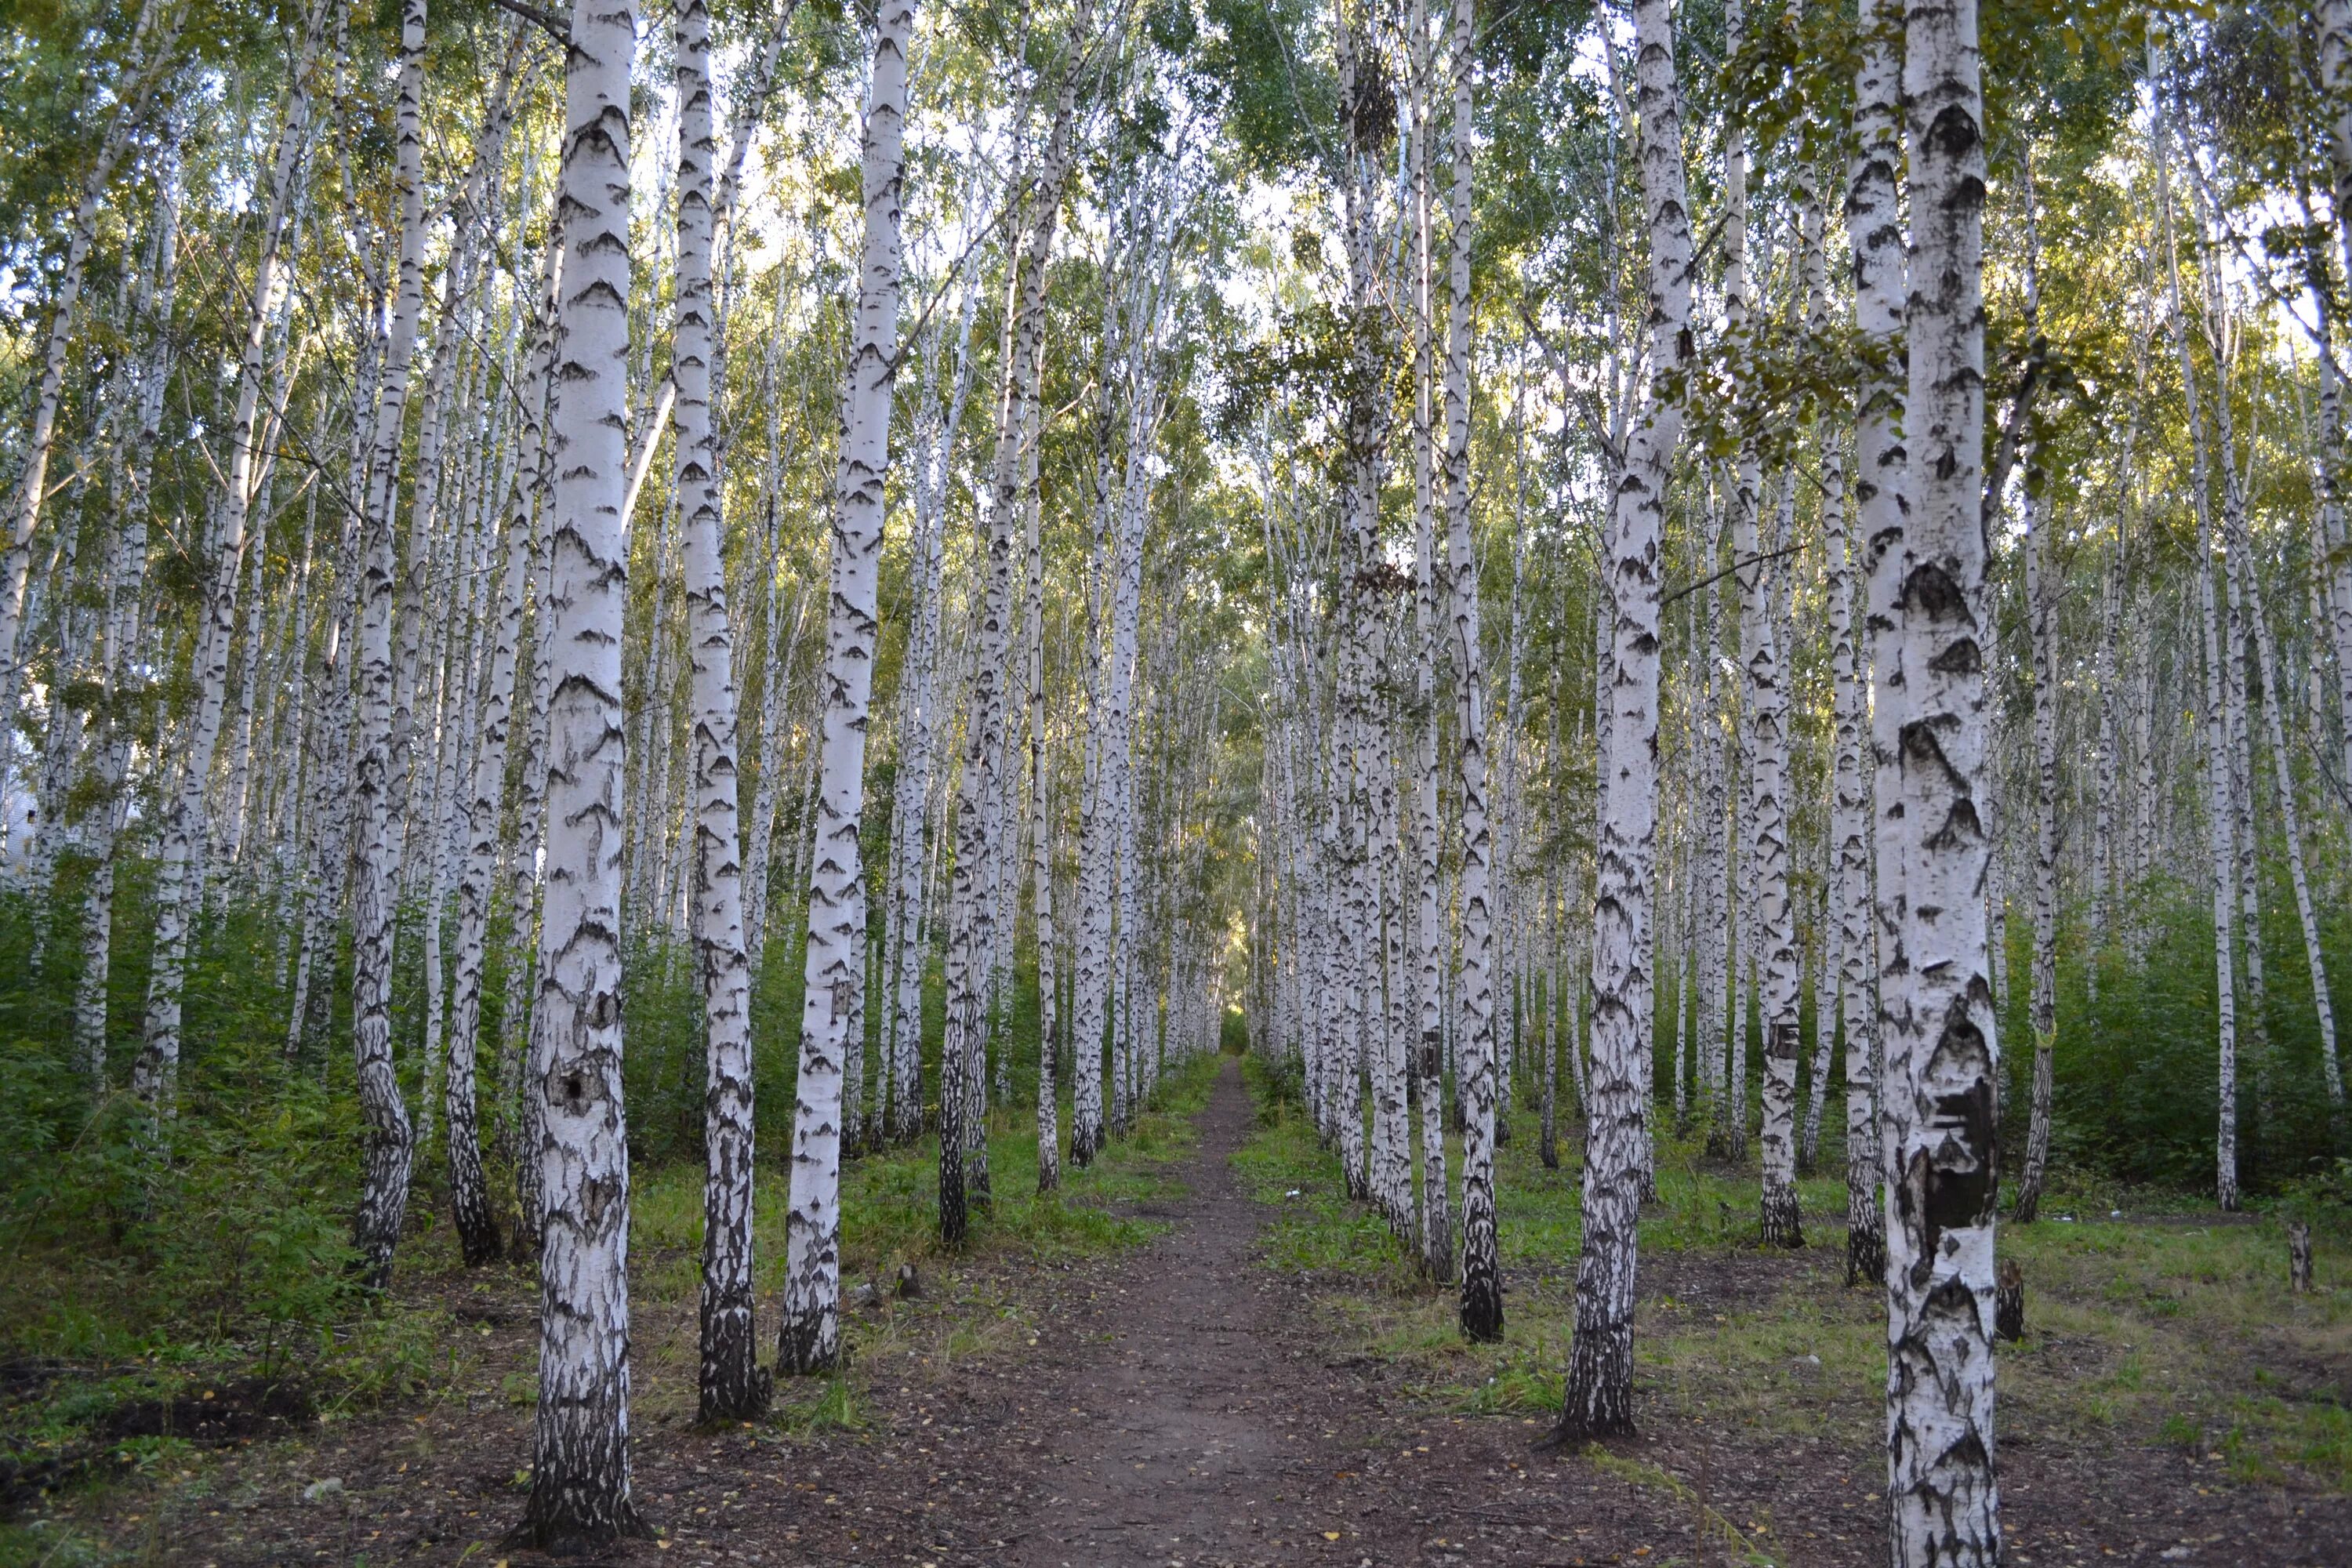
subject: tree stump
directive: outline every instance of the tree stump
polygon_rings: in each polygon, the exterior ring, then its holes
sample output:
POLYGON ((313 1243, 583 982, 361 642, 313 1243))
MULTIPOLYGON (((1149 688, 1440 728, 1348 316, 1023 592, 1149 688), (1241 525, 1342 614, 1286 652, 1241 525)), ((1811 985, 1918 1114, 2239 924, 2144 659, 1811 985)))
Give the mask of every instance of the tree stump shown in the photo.
POLYGON ((2306 1221, 2297 1220, 2289 1223, 2287 1229, 2291 1290, 2297 1294, 2310 1293, 2313 1289, 2313 1260, 2310 1228, 2306 1221))
POLYGON ((2001 1261, 1998 1270, 1995 1298, 1995 1334, 1997 1339, 2013 1342, 2021 1339, 2024 1328, 2024 1289, 2021 1269, 2014 1258, 2001 1261))

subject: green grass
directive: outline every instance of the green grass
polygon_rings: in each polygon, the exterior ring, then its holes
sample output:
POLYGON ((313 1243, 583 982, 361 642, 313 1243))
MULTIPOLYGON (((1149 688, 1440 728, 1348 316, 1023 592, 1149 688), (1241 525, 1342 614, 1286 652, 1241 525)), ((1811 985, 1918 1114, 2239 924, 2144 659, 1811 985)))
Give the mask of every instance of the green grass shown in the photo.
MULTIPOLYGON (((1036 1193, 1034 1110, 1019 1097, 992 1116, 990 1152, 994 1203, 960 1252, 947 1253, 936 1240, 936 1138, 858 1157, 845 1167, 843 1272, 845 1292, 870 1280, 883 1287, 879 1309, 844 1314, 845 1371, 780 1385, 770 1424, 787 1436, 859 1430, 868 1420, 861 1367, 905 1358, 940 1369, 1007 1348, 1035 1331, 1004 1287, 1020 1269, 1108 1258, 1146 1244, 1168 1225, 1130 1211, 1183 1194, 1178 1169, 1197 1141, 1191 1119, 1207 1101, 1218 1064, 1202 1059, 1163 1079, 1156 1100, 1083 1172, 1065 1165, 1058 1191, 1036 1193), (919 1270, 922 1298, 901 1304, 888 1291, 901 1262, 919 1270)), ((31 1462, 66 1453, 99 1454, 94 1434, 128 1402, 173 1396, 262 1371, 297 1377, 331 1422, 391 1401, 409 1409, 488 1392, 511 1409, 527 1408, 537 1394, 525 1336, 510 1336, 494 1364, 488 1331, 450 1309, 467 1300, 502 1310, 510 1324, 526 1322, 534 1287, 526 1269, 463 1270, 443 1226, 404 1241, 400 1288, 383 1299, 339 1291, 320 1321, 270 1325, 234 1320, 217 1333, 202 1312, 163 1295, 144 1300, 136 1334, 107 1315, 103 1270, 73 1272, 65 1255, 41 1251, 38 1280, 21 1273, 0 1289, 8 1300, 32 1300, 45 1283, 57 1300, 9 1323, 5 1342, 16 1355, 85 1347, 116 1358, 64 1376, 0 1412, 0 1457, 31 1462)), ((631 1194, 635 1413, 647 1421, 692 1419, 698 1360, 696 1332, 704 1176, 698 1163, 638 1171, 631 1194)), ((188 1492, 207 1486, 208 1451, 177 1439, 136 1437, 105 1447, 99 1466, 47 1520, 0 1525, 0 1565, 111 1561, 75 1521, 127 1487, 188 1492)), ((784 1268, 784 1178, 773 1155, 759 1168, 755 1243, 763 1329, 771 1332, 784 1268)))
MULTIPOLYGON (((2352 1415, 2337 1394, 2352 1367, 2352 1250, 2341 1227, 2314 1226, 2319 1292, 2289 1292, 2283 1225, 2269 1216, 2222 1216, 2178 1194, 2111 1219, 2126 1194, 2113 1187, 2053 1194, 2036 1226, 2000 1225, 2000 1253, 2021 1265, 2028 1286, 2028 1336, 1999 1350, 2003 1426, 2093 1441, 2161 1444, 2215 1457, 2234 1478, 2352 1490, 2352 1415)), ((1260 1127, 1234 1163, 1274 1213, 1264 1253, 1268 1268, 1313 1273, 1327 1289, 1339 1346, 1401 1367, 1412 1392, 1443 1408, 1546 1421, 1558 1410, 1571 1331, 1580 1194, 1571 1150, 1559 1172, 1540 1166, 1535 1114, 1518 1107, 1498 1161, 1499 1237, 1507 1286, 1504 1342, 1473 1346, 1458 1333, 1454 1290, 1425 1282, 1379 1218, 1344 1196, 1337 1156, 1321 1146, 1289 1083, 1252 1062, 1260 1127)), ((1667 1141, 1657 1151, 1658 1200, 1643 1210, 1642 1255, 1706 1266, 1719 1287, 1705 1308, 1664 1293, 1643 1301, 1637 1337, 1637 1402, 1648 1420, 1697 1421, 1781 1436, 1869 1438, 1883 1405, 1884 1307, 1874 1288, 1844 1288, 1843 1175, 1823 1173, 1800 1181, 1809 1247, 1782 1258, 1758 1249, 1756 1175, 1706 1160, 1697 1144, 1667 1141), (1741 1284, 1731 1301, 1717 1300, 1723 1279, 1741 1284)), ((1842 1149, 1825 1135, 1822 1172, 1842 1173, 1842 1149)), ((1459 1143, 1448 1141, 1449 1175, 1459 1184, 1459 1143)))

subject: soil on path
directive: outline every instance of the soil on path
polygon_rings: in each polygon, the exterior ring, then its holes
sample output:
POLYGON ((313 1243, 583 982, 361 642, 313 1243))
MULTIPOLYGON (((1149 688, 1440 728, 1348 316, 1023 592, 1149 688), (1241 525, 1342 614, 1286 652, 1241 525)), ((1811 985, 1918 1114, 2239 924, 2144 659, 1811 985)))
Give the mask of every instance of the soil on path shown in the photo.
MULTIPOLYGON (((621 1544, 604 1561, 642 1564, 1122 1565, 1729 1563, 1874 1564, 1885 1561, 1871 1435, 1826 1431, 1817 1438, 1676 1423, 1602 1456, 1539 1454, 1533 1420, 1454 1414, 1403 1385, 1393 1367, 1332 1351, 1333 1306, 1316 1281, 1265 1267, 1260 1239, 1267 1216, 1229 1164, 1255 1122, 1236 1064, 1225 1062, 1204 1114, 1184 1198, 1146 1210, 1171 1231, 1119 1265, 971 1270, 906 1315, 850 1374, 857 1427, 794 1436, 766 1425, 716 1435, 656 1417, 639 1426, 636 1494, 660 1540, 621 1544)), ((202 1498, 184 1497, 144 1523, 117 1521, 164 1561, 215 1563, 540 1562, 499 1542, 520 1515, 529 1412, 488 1400, 351 1424, 319 1444, 280 1446, 226 1462, 202 1498)), ((2134 1449, 2096 1454, 2030 1442, 2002 1456, 2012 1563, 2323 1563, 2352 1561, 2352 1511, 2342 1498, 2228 1488, 2186 1456, 2134 1449)), ((1740 1291, 1739 1259, 1673 1257, 1643 1281, 1689 1297, 1740 1291)), ((499 1342, 516 1365, 528 1367, 529 1324, 499 1324, 499 1342)))

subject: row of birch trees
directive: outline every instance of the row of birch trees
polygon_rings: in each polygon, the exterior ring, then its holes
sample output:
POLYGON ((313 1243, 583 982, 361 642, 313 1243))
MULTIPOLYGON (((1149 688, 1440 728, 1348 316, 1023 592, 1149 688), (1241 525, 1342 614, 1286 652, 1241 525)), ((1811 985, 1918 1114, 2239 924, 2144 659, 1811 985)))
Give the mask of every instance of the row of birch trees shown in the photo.
POLYGON ((155 0, 133 17, 61 17, 57 60, 21 56, 55 121, 54 169, 15 169, 21 408, 9 439, 12 544, 0 633, 14 890, 83 1110, 127 1121, 153 1183, 172 1182, 184 1129, 236 1116, 257 1026, 289 1084, 323 1076, 349 1114, 355 1278, 383 1289, 426 1209, 446 1213, 467 1266, 536 1261, 543 1326, 528 1533, 544 1545, 630 1532, 628 1253, 633 1033, 684 978, 706 1174, 698 1397, 706 1420, 756 1415, 776 1373, 827 1373, 840 1361, 843 1160, 936 1134, 941 1238, 960 1244, 991 1209, 990 1134, 1034 1119, 1040 1189, 1129 1129, 1174 1066, 1220 1044, 1233 941, 1225 845, 1244 811, 1227 790, 1234 587, 1216 569, 1193 384, 1216 205, 1198 104, 1174 82, 1183 37, 1087 0, 1009 34, 903 3, 865 16, 780 4, 713 19, 707 5, 360 9, 329 0, 260 11, 155 0), (754 1176, 762 1157, 788 1169, 782 1294, 769 1368, 755 1318, 754 1176), (108 60, 77 97, 67 44, 108 60))
POLYGON ((2063 1163, 2204 1189, 2226 1210, 2340 1157, 2347 1128, 2328 975, 2347 950, 2330 907, 2349 869, 2339 308, 2352 191, 2352 16, 2233 8, 2193 26, 2127 7, 2044 18, 2035 7, 1636 5, 1591 20, 1478 16, 1455 5, 1341 6, 1290 39, 1336 110, 1312 135, 1323 242, 1262 257, 1264 308, 1231 428, 1265 531, 1268 680, 1247 997, 1254 1040, 1298 1086, 1346 1180, 1433 1280, 1458 1280, 1465 1335, 1501 1335, 1494 1152, 1523 1107, 1549 1168, 1580 1151, 1583 1230, 1561 1439, 1631 1431, 1636 1226, 1667 1146, 1757 1173, 1756 1233, 1767 1247, 1804 1245, 1800 1175, 1843 1165, 1848 1280, 1886 1292, 1889 1510, 1898 1563, 1998 1561, 1991 1433, 1995 1211, 2033 1221, 2063 1163))
POLYGON ((2352 565, 2345 540, 2342 290, 2352 255, 2352 9, 1802 2, 1579 7, 1073 0, 1044 9, 622 6, 152 0, 15 18, 1 68, 26 133, 0 148, 5 549, 0 625, 9 942, 30 1051, 0 1096, 33 1151, 111 1128, 153 1193, 253 1110, 257 1082, 325 1096, 348 1175, 356 1278, 374 1289, 444 1215, 467 1266, 537 1262, 545 1314, 531 1528, 545 1542, 626 1531, 630 1156, 692 1158, 705 1181, 699 1399, 710 1418, 760 1409, 772 1378, 838 1363, 844 1161, 936 1137, 938 1227, 950 1245, 988 1225, 995 1180, 1054 1186, 1132 1126, 1171 1067, 1244 1028, 1473 1339, 1506 1332, 1497 1152, 1529 1111, 1541 1164, 1580 1170, 1584 1217, 1564 1436, 1628 1428, 1639 1208, 1685 1153, 1755 1173, 1759 1238, 1802 1244, 1801 1175, 1843 1171, 1848 1275, 1887 1294, 1890 1497, 1902 1561, 1990 1561, 1992 1216, 2058 1203, 2073 1169, 2205 1188, 2226 1208, 2342 1154, 2344 1079, 2332 1012, 2352 803, 2352 565), (785 1170, 784 1286, 765 1366, 751 1224, 761 1161, 785 1170), (1035 1171, 992 1169, 991 1133, 1035 1125, 1035 1171))

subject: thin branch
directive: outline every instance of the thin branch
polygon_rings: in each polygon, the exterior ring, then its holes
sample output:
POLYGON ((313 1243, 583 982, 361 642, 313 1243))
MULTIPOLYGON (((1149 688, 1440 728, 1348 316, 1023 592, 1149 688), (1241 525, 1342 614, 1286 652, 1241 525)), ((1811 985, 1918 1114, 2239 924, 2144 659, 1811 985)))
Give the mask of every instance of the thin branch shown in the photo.
POLYGON ((1750 567, 1797 553, 1801 546, 1790 545, 1774 551, 1759 553, 1734 563, 1705 578, 1690 583, 1662 596, 1660 603, 1661 609, 1691 594, 1750 567))
POLYGON ((571 22, 569 16, 562 16, 525 0, 492 0, 493 5, 541 27, 561 47, 569 47, 571 36, 571 22))

